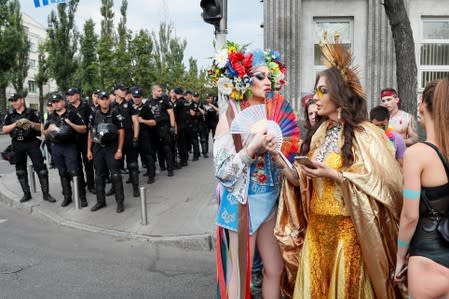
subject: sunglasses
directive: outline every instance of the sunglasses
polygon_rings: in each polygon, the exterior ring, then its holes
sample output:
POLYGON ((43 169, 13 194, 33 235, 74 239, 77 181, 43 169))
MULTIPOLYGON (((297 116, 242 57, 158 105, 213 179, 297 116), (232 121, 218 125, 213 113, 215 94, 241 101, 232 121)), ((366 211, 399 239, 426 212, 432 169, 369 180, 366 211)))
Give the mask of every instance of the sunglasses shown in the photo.
POLYGON ((267 73, 267 74, 261 72, 257 72, 253 74, 253 78, 254 77, 260 81, 261 81, 267 78, 270 80, 272 79, 272 77, 271 73, 267 73))
POLYGON ((320 99, 324 97, 324 95, 328 94, 328 90, 327 87, 323 86, 318 86, 318 87, 314 89, 315 95, 316 93, 319 99, 320 97, 320 99))

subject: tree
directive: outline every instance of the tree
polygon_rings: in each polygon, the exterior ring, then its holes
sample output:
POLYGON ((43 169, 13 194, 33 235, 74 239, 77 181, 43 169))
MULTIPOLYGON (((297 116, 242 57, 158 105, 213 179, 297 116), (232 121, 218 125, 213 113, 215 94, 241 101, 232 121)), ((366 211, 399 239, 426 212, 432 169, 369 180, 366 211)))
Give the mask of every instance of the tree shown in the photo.
POLYGON ((141 30, 133 37, 130 47, 131 59, 132 81, 132 85, 141 86, 144 94, 148 92, 151 84, 156 81, 156 78, 160 73, 155 69, 154 56, 153 52, 154 44, 150 33, 146 30, 141 30))
POLYGON ((18 0, 9 1, 5 0, 0 0, 0 112, 4 113, 6 109, 6 88, 10 81, 10 71, 14 66, 16 57, 19 50, 16 46, 15 42, 20 39, 23 28, 18 29, 17 18, 13 17, 20 14, 20 5, 18 0))
POLYGON ((61 90, 67 90, 72 83, 72 79, 77 71, 77 62, 75 58, 75 54, 77 50, 78 34, 74 21, 75 14, 78 6, 79 0, 71 0, 66 3, 61 3, 57 5, 58 14, 52 11, 48 19, 48 24, 49 28, 47 29, 48 37, 47 42, 48 60, 48 64, 51 76, 54 79, 61 90))
POLYGON ((172 36, 174 27, 172 23, 168 24, 164 22, 161 22, 158 34, 153 32, 153 39, 155 47, 155 64, 158 75, 158 82, 166 89, 177 85, 182 86, 184 79, 185 71, 185 67, 183 63, 184 53, 187 43, 185 40, 180 40, 176 37, 172 36))
POLYGON ((98 36, 95 32, 95 25, 94 20, 90 19, 85 22, 84 27, 84 31, 80 38, 80 66, 79 70, 80 86, 83 91, 87 94, 91 94, 94 90, 100 87, 99 74, 99 64, 97 50, 98 36))
POLYGON ((114 14, 112 10, 113 4, 113 0, 102 0, 101 13, 103 19, 101 22, 101 35, 99 44, 98 51, 100 66, 100 80, 102 88, 105 89, 106 87, 110 88, 114 84, 115 80, 113 72, 113 65, 114 55, 113 51, 114 47, 114 33, 113 22, 114 14))
POLYGON ((9 80, 12 84, 16 92, 20 93, 26 96, 28 90, 24 86, 24 82, 26 79, 30 65, 29 64, 29 53, 31 44, 25 31, 22 20, 22 15, 20 9, 20 4, 17 3, 17 8, 14 12, 10 17, 17 33, 17 38, 14 43, 16 48, 14 60, 12 68, 9 71, 9 80))
POLYGON ((35 74, 34 79, 36 83, 39 90, 39 107, 40 115, 44 115, 44 109, 45 105, 44 104, 43 87, 49 80, 49 74, 48 63, 45 50, 45 45, 41 43, 38 47, 38 72, 35 74))
POLYGON ((391 29, 395 47, 396 66, 398 93, 401 100, 401 108, 413 114, 416 114, 417 108, 416 94, 417 86, 417 68, 415 58, 415 46, 412 29, 410 23, 403 0, 385 0, 383 4, 385 8, 385 11, 389 19, 391 29))
POLYGON ((130 38, 133 34, 127 30, 126 24, 127 20, 126 16, 128 3, 127 0, 122 0, 122 5, 120 9, 121 15, 120 21, 117 28, 118 36, 117 45, 114 58, 115 62, 113 65, 115 66, 113 71, 116 82, 121 82, 128 85, 131 84, 131 55, 129 51, 130 38))

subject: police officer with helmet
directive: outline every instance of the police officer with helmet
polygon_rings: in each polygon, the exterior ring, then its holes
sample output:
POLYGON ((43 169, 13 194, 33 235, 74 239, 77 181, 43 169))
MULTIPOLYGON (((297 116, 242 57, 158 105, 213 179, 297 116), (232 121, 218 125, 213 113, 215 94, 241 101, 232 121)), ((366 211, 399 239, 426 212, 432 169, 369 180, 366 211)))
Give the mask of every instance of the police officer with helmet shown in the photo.
POLYGON ((147 183, 150 184, 154 183, 155 179, 155 170, 154 151, 156 150, 152 142, 151 137, 151 128, 155 127, 157 123, 150 107, 142 103, 142 92, 138 89, 134 89, 132 93, 134 104, 134 108, 138 113, 138 118, 140 127, 139 130, 139 147, 138 151, 142 158, 142 162, 146 164, 148 180, 147 183))
POLYGON ((28 181, 27 166, 27 155, 32 161, 34 170, 37 172, 43 195, 43 200, 50 202, 57 202, 49 193, 48 171, 43 159, 40 147, 40 142, 36 137, 40 135, 41 127, 40 120, 35 110, 30 108, 25 107, 25 101, 23 96, 16 93, 8 99, 11 104, 12 108, 5 117, 2 129, 3 133, 11 135, 13 149, 15 153, 16 163, 16 174, 24 194, 19 202, 26 202, 32 198, 28 181))
MULTIPOLYGON (((53 156, 52 156, 59 173, 64 199, 61 205, 63 208, 72 202, 72 189, 70 183, 74 176, 78 176, 79 172, 79 156, 77 146, 77 141, 75 127, 82 132, 87 132, 87 127, 81 115, 73 110, 68 111, 65 106, 65 102, 63 96, 59 94, 53 94, 51 99, 54 110, 49 116, 44 126, 44 134, 51 142, 53 156)), ((81 207, 86 207, 87 205, 85 186, 80 181, 79 188, 79 195, 81 207)))
MULTIPOLYGON (((78 169, 80 182, 85 186, 87 182, 87 187, 90 192, 93 193, 95 192, 94 180, 94 172, 93 163, 87 159, 87 129, 81 129, 74 127, 75 132, 76 130, 77 146, 79 158, 78 161, 79 165, 78 169), (84 173, 85 171, 86 179, 84 181, 84 173), (83 164, 84 166, 84 172, 83 171, 83 164)), ((89 119, 92 109, 88 102, 84 100, 81 100, 79 88, 73 87, 67 90, 66 94, 69 102, 68 109, 69 111, 73 111, 82 117, 84 124, 88 124, 89 119)))
POLYGON ((117 213, 124 212, 124 194, 122 178, 120 170, 120 161, 124 144, 124 133, 123 116, 110 107, 110 103, 109 94, 105 92, 100 92, 98 99, 98 108, 91 114, 89 122, 89 131, 87 157, 94 162, 96 191, 97 203, 90 211, 96 211, 106 206, 105 181, 108 174, 108 169, 111 173, 111 179, 113 187, 115 191, 115 197, 117 204, 117 213))
POLYGON ((123 125, 125 136, 125 140, 123 148, 127 166, 133 188, 133 196, 137 198, 140 194, 139 187, 139 179, 137 159, 137 152, 139 145, 138 141, 139 131, 139 124, 137 112, 132 106, 132 101, 126 101, 126 97, 128 90, 127 86, 120 83, 115 85, 114 92, 116 97, 115 102, 110 106, 115 110, 123 117, 123 125))

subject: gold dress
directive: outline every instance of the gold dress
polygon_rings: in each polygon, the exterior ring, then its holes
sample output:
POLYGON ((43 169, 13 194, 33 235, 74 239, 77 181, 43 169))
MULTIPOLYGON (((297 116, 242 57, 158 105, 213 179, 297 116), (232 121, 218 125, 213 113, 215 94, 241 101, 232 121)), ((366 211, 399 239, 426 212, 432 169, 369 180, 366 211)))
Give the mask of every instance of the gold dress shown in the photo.
POLYGON ((282 187, 275 231, 286 266, 282 287, 283 295, 287 298, 293 297, 297 299, 378 298, 392 299, 402 297, 400 290, 394 285, 390 277, 395 267, 396 242, 401 204, 402 177, 399 166, 394 158, 393 152, 383 132, 369 123, 362 123, 362 130, 355 131, 353 141, 354 163, 348 167, 342 167, 341 146, 344 140, 341 129, 329 143, 328 136, 329 123, 323 123, 313 136, 309 154, 310 159, 324 162, 329 166, 342 172, 344 180, 341 184, 329 178, 308 178, 299 171, 299 188, 295 187, 285 179, 282 187))

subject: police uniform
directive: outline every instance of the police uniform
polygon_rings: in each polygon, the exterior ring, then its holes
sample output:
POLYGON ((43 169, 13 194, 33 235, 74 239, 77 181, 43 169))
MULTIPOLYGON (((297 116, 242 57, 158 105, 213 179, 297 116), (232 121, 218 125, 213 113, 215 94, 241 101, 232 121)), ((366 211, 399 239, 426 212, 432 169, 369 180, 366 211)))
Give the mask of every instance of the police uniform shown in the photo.
MULTIPOLYGON (((32 198, 28 181, 27 166, 27 156, 29 156, 32 162, 34 170, 37 174, 39 179, 43 195, 43 199, 49 202, 57 202, 49 193, 48 171, 43 159, 42 153, 40 149, 40 141, 36 138, 41 134, 36 130, 32 129, 29 122, 40 123, 39 117, 34 109, 25 107, 24 111, 19 112, 12 108, 5 117, 3 124, 6 126, 16 123, 16 127, 9 133, 12 139, 12 146, 15 153, 16 165, 16 174, 24 194, 20 202, 24 202, 29 200, 32 198)), ((9 98, 9 101, 15 101, 24 97, 20 95, 16 94, 9 98)))
MULTIPOLYGON (((94 192, 95 188, 94 183, 94 171, 93 162, 87 159, 87 143, 88 133, 75 133, 77 141, 77 149, 79 157, 78 161, 79 161, 78 174, 80 181, 83 185, 87 185, 88 191, 94 192), (87 177, 84 179, 84 172, 87 177), (84 166, 84 171, 83 170, 83 164, 84 166)), ((76 107, 70 103, 68 106, 68 111, 73 111, 81 116, 85 124, 87 125, 89 121, 89 118, 92 112, 92 108, 87 101, 80 100, 80 104, 76 107)), ((75 88, 70 88, 67 92, 68 95, 72 95, 75 93, 79 93, 79 90, 75 88)))
POLYGON ((153 98, 144 104, 149 106, 157 122, 157 126, 152 130, 154 135, 154 140, 155 146, 157 150, 159 163, 161 170, 167 169, 169 177, 173 175, 174 165, 174 160, 172 156, 172 152, 170 149, 170 145, 172 141, 174 131, 174 127, 172 130, 170 123, 170 117, 168 113, 168 109, 173 109, 168 100, 168 98, 163 96, 163 97, 156 99, 153 98))
POLYGON ((183 96, 177 100, 175 109, 175 113, 177 122, 178 132, 178 148, 181 162, 181 166, 188 166, 188 152, 191 142, 191 135, 189 131, 189 127, 191 126, 191 119, 190 112, 191 104, 183 96))
POLYGON ((215 134, 215 130, 218 122, 218 114, 216 110, 209 104, 205 104, 204 107, 206 113, 205 116, 205 121, 207 129, 207 133, 206 138, 208 143, 208 141, 210 132, 212 132, 212 138, 215 134))
MULTIPOLYGON (((73 110, 67 110, 63 113, 59 114, 55 111, 49 116, 43 129, 48 130, 50 125, 54 125, 56 129, 47 131, 51 144, 54 161, 59 173, 64 199, 61 205, 63 208, 72 202, 72 189, 70 183, 73 177, 79 175, 79 154, 77 146, 77 135, 74 129, 64 121, 67 119, 77 125, 86 125, 81 115, 73 110)), ((80 180, 78 189, 81 206, 83 207, 87 206, 86 191, 83 180, 80 180)), ((51 100, 56 101, 63 100, 62 95, 53 95, 51 100)))
MULTIPOLYGON (((193 160, 197 160, 200 155, 199 148, 199 141, 201 141, 201 147, 203 155, 207 157, 208 148, 204 141, 203 135, 204 127, 204 117, 200 110, 200 109, 204 110, 204 108, 200 102, 192 101, 191 105, 191 109, 194 113, 192 117, 192 124, 190 128, 191 137, 193 149, 193 160)), ((195 95, 196 97, 196 92, 195 95)))
MULTIPOLYGON (((117 212, 122 212, 124 209, 124 195, 123 184, 120 169, 120 161, 115 159, 114 155, 117 150, 118 137, 119 137, 118 131, 124 129, 123 116, 110 107, 107 113, 103 113, 99 107, 91 114, 89 122, 89 128, 93 144, 92 148, 93 160, 95 171, 95 178, 97 203, 90 211, 95 211, 106 206, 105 184, 105 180, 108 175, 108 169, 111 173, 111 179, 113 187, 115 191, 115 196, 117 204, 117 212)), ((108 96, 107 94, 102 96, 108 96)))
MULTIPOLYGON (((141 156, 144 163, 146 163, 148 180, 149 184, 153 183, 155 179, 155 165, 154 154, 155 148, 151 138, 151 133, 152 127, 148 126, 144 123, 140 123, 139 134, 139 147, 138 151, 141 156)), ((148 105, 142 103, 138 106, 134 104, 134 108, 138 113, 139 117, 145 120, 156 120, 151 109, 148 105)), ((140 91, 133 91, 133 96, 140 95, 140 91)))
POLYGON ((138 197, 140 193, 139 188, 139 174, 137 158, 138 138, 136 141, 134 138, 133 125, 132 120, 132 116, 137 115, 137 111, 133 108, 131 100, 130 103, 123 99, 123 101, 119 104, 116 100, 111 106, 112 109, 117 111, 123 118, 123 126, 125 134, 125 138, 123 155, 126 157, 126 163, 133 188, 133 196, 138 197))

